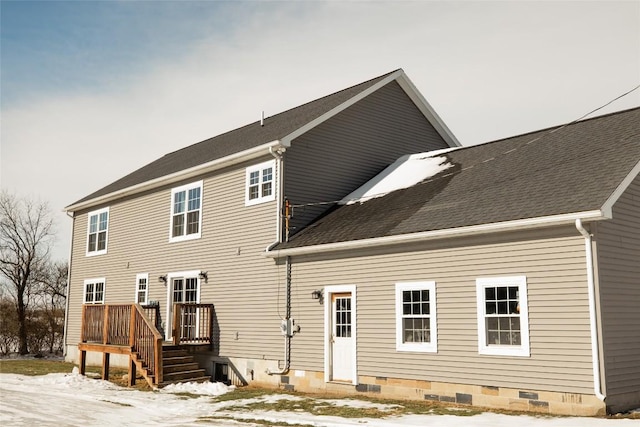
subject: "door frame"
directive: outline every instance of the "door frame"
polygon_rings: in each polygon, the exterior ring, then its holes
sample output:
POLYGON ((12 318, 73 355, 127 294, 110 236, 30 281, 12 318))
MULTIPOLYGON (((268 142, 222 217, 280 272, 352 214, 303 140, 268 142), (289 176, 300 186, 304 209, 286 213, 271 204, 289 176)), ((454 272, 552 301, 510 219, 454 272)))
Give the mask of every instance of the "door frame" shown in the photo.
POLYGON ((332 371, 331 367, 332 363, 331 332, 332 334, 332 319, 333 315, 332 310, 332 294, 351 293, 352 321, 352 365, 353 369, 351 381, 353 385, 358 385, 357 364, 357 340, 356 285, 333 285, 331 286, 325 286, 324 291, 324 378, 325 382, 330 382, 332 371))
POLYGON ((178 278, 196 278, 198 287, 197 294, 197 301, 200 302, 201 298, 201 280, 199 276, 200 270, 189 270, 191 271, 171 272, 167 274, 166 310, 165 331, 165 340, 170 341, 173 339, 172 333, 173 325, 173 287, 172 280, 178 278))

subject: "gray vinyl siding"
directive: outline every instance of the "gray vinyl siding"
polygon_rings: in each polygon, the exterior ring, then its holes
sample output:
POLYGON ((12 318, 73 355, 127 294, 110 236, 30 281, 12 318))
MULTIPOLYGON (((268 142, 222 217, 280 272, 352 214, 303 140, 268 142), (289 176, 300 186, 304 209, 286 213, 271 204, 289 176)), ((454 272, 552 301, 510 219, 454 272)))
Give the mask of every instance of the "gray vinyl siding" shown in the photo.
MULTIPOLYGON (((339 200, 366 182, 402 155, 440 149, 449 147, 395 81, 394 81, 298 138, 292 141, 292 145, 285 154, 285 194, 293 204, 301 204, 339 200)), ((326 206, 295 208, 291 225, 293 234, 330 207, 326 206)))
POLYGON ((605 373, 606 377, 606 392, 607 396, 640 391, 640 177, 636 177, 630 186, 613 207, 613 219, 598 224, 596 239, 597 243, 599 284, 605 373))
POLYGON ((201 302, 215 304, 217 325, 221 344, 216 349, 221 355, 271 359, 282 358, 282 339, 280 335, 277 296, 284 298, 284 292, 278 294, 276 270, 272 260, 263 257, 264 249, 276 239, 276 201, 245 207, 245 167, 274 158, 270 156, 204 177, 202 199, 202 235, 200 239, 173 243, 169 243, 169 230, 172 188, 198 180, 194 179, 110 204, 108 254, 86 258, 87 212, 80 212, 75 221, 68 338, 68 344, 73 345, 79 341, 80 319, 84 278, 106 277, 105 304, 134 303, 136 273, 149 273, 149 300, 160 301, 162 318, 166 318, 167 287, 158 280, 158 276, 173 272, 196 270, 208 270, 208 282, 201 282, 201 302))
POLYGON ((303 330, 293 340, 292 369, 324 370, 323 307, 310 297, 310 291, 332 285, 356 285, 357 303, 357 362, 359 375, 376 376, 580 393, 593 393, 592 367, 584 240, 573 227, 543 231, 511 233, 489 237, 426 243, 421 247, 407 248, 375 254, 349 252, 343 255, 293 257, 293 314, 303 330), (478 354, 476 294, 476 279, 480 277, 515 276, 525 275, 527 279, 531 357, 490 356, 478 354), (435 281, 437 298, 438 353, 409 353, 396 351, 395 284, 404 281, 435 281))

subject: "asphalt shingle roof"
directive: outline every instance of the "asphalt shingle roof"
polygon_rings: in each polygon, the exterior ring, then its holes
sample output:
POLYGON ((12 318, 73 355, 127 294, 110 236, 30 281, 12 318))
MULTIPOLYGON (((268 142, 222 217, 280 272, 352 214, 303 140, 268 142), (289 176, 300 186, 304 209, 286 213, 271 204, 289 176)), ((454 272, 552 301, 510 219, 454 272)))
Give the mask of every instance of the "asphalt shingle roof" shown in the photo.
POLYGON ((640 159, 640 107, 578 122, 559 129, 551 128, 475 146, 467 147, 444 154, 453 167, 418 184, 360 204, 340 205, 293 236, 289 242, 278 245, 277 249, 291 248, 421 232, 594 210, 599 210, 640 159))
POLYGON ((143 183, 158 178, 178 172, 283 138, 298 129, 366 90, 396 71, 389 73, 307 103, 265 119, 263 127, 258 121, 200 142, 166 155, 127 175, 74 203, 80 203, 143 183))

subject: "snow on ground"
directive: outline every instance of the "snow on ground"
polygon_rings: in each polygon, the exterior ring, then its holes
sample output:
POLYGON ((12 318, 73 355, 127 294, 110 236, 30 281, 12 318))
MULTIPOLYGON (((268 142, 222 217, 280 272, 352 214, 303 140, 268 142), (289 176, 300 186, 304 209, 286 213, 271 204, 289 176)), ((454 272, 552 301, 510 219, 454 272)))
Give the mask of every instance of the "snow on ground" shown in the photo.
MULTIPOLYGON (((320 427, 339 427, 356 426, 379 427, 405 426, 438 427, 488 427, 516 425, 522 427, 628 427, 640 425, 637 420, 621 419, 574 418, 519 416, 512 416, 489 413, 472 416, 436 415, 410 415, 380 419, 350 419, 331 416, 317 416, 304 412, 248 411, 229 410, 229 406, 265 402, 273 403, 282 399, 301 400, 301 397, 276 394, 249 399, 215 402, 211 397, 224 393, 233 393, 233 388, 214 383, 190 384, 165 389, 161 392, 146 392, 118 387, 111 383, 81 376, 76 373, 66 374, 51 374, 35 377, 11 374, 0 374, 0 423, 3 427, 14 426, 139 426, 221 426, 258 427, 252 420, 260 420, 264 423, 292 423, 320 427), (196 397, 180 395, 175 393, 189 393, 196 397), (229 417, 235 419, 216 419, 216 417, 229 417)), ((383 411, 391 409, 393 405, 381 405, 353 399, 330 399, 321 402, 357 408, 376 408, 383 411)))
POLYGON ((407 155, 401 157, 372 179, 348 195, 339 202, 343 205, 346 204, 363 203, 373 198, 382 197, 391 192, 401 189, 408 188, 447 169, 453 165, 449 163, 447 157, 437 155, 454 150, 452 149, 445 149, 422 153, 407 155))

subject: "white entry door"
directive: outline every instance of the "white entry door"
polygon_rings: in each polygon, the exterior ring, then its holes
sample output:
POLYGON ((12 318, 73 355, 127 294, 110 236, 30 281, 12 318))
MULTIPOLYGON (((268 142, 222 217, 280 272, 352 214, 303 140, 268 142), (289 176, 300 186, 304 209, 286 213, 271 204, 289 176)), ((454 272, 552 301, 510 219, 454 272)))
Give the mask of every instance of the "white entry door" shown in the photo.
POLYGON ((330 313, 326 313, 328 324, 328 341, 327 345, 328 349, 327 371, 325 376, 328 381, 346 381, 354 384, 357 382, 356 369, 356 340, 355 317, 355 290, 347 292, 339 290, 342 288, 337 287, 335 292, 330 292, 326 301, 331 301, 330 313))
MULTIPOLYGON (((170 341, 173 337, 174 303, 198 303, 200 294, 199 289, 199 281, 198 277, 186 277, 182 276, 171 277, 168 295, 167 314, 166 322, 168 326, 166 330, 166 339, 170 341)), ((193 308, 188 308, 182 312, 180 335, 183 339, 194 338, 198 329, 197 321, 198 323, 197 309, 193 308)))

